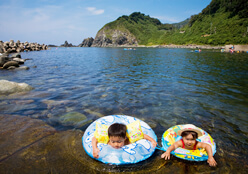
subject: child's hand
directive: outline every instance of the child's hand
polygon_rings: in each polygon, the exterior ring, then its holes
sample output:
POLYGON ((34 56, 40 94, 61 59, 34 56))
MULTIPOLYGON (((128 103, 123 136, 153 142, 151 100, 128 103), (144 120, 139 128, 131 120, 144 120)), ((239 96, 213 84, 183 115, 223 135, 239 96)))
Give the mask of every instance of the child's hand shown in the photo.
POLYGON ((213 157, 209 157, 207 161, 208 162, 210 166, 214 167, 218 164, 217 163, 213 157))
POLYGON ((157 142, 151 137, 146 134, 144 134, 144 139, 145 139, 151 142, 154 149, 157 145, 157 142))
POLYGON ((99 158, 99 153, 100 151, 98 147, 97 147, 93 149, 93 157, 95 158, 99 158))
POLYGON ((170 153, 168 152, 166 152, 162 154, 161 157, 161 158, 165 158, 165 160, 169 159, 168 160, 170 159, 170 153))
POLYGON ((157 146, 157 142, 155 141, 150 142, 152 143, 153 148, 155 148, 157 146))

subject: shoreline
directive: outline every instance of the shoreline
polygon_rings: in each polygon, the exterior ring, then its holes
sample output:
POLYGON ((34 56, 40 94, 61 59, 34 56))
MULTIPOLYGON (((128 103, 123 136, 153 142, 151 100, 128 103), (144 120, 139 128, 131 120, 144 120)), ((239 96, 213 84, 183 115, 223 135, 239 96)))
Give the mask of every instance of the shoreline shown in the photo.
MULTIPOLYGON (((223 49, 226 47, 224 46, 219 46, 203 45, 176 45, 172 44, 170 45, 148 45, 150 46, 144 45, 126 45, 106 46, 102 47, 92 46, 90 47, 101 48, 105 48, 103 47, 108 48, 184 48, 199 49, 199 48, 202 49, 223 49)), ((47 46, 50 47, 59 47, 66 48, 68 47, 60 46, 47 46)), ((73 47, 80 47, 78 46, 70 46, 73 47)))
POLYGON ((221 52, 230 52, 230 49, 232 50, 231 52, 247 52, 248 54, 248 44, 244 45, 222 45, 222 46, 202 45, 191 44, 187 45, 180 45, 170 44, 168 45, 149 45, 151 46, 143 45, 129 45, 111 46, 107 46, 105 47, 115 48, 113 47, 120 48, 178 48, 195 49, 202 49, 217 50, 221 50, 221 52))
MULTIPOLYGON (((208 45, 195 45, 197 44, 181 45, 170 44, 168 45, 112 45, 99 47, 95 46, 91 46, 91 47, 100 48, 178 48, 195 49, 203 49, 216 50, 220 50, 223 52, 230 52, 230 49, 232 49, 232 52, 248 52, 248 44, 246 45, 220 45, 216 46, 208 45)), ((62 47, 60 46, 50 46, 53 47, 62 47)), ((78 46, 72 46, 75 47, 80 47, 78 46)), ((63 47, 66 48, 71 48, 69 47, 63 47)), ((50 47, 49 45, 48 47, 50 47)), ((89 46, 88 48, 90 48, 89 46)))
POLYGON ((178 45, 171 44, 167 45, 154 45, 148 46, 142 45, 138 45, 138 47, 144 47, 159 48, 185 48, 196 49, 200 49, 198 48, 203 49, 223 49, 226 47, 224 46, 219 46, 203 45, 196 45, 192 44, 188 45, 178 45))

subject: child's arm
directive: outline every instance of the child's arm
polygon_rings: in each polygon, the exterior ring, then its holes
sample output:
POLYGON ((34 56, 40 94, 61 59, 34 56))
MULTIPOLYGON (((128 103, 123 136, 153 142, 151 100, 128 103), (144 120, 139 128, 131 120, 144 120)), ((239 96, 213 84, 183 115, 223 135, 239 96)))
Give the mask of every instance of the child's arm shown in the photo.
POLYGON ((99 157, 99 153, 100 151, 98 147, 97 146, 98 141, 97 140, 94 136, 92 139, 92 143, 93 155, 94 158, 98 158, 99 157))
POLYGON ((180 141, 178 141, 176 142, 169 147, 166 151, 166 152, 161 155, 161 158, 165 158, 165 160, 169 159, 168 160, 170 159, 170 155, 171 151, 172 151, 179 147, 182 147, 182 142, 180 141))
POLYGON ((154 149, 157 145, 157 142, 151 137, 145 134, 144 135, 144 139, 151 141, 153 147, 154 149))
POLYGON ((217 163, 214 158, 213 155, 211 146, 209 144, 205 143, 198 142, 197 144, 197 148, 203 148, 207 151, 208 157, 207 163, 208 162, 210 166, 216 166, 217 164, 217 163))

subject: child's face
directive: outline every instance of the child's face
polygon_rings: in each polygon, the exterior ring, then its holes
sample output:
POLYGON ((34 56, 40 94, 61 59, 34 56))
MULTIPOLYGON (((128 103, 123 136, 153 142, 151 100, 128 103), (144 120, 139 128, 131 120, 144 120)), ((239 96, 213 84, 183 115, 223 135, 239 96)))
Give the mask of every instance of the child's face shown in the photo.
POLYGON ((196 142, 196 139, 193 138, 192 134, 190 134, 188 135, 183 137, 183 139, 185 146, 186 149, 193 149, 196 142))
POLYGON ((125 138, 113 136, 112 136, 110 137, 109 138, 109 143, 108 144, 112 146, 112 147, 117 149, 123 147, 125 144, 125 138))

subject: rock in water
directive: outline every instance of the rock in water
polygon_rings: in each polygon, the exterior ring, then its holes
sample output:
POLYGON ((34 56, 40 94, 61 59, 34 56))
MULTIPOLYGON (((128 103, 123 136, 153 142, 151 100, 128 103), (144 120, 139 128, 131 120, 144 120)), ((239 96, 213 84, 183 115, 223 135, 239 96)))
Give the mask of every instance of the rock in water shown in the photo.
POLYGON ((5 63, 9 61, 9 57, 5 55, 0 55, 0 67, 2 67, 5 63))
POLYGON ((15 61, 19 63, 20 64, 24 64, 25 60, 20 58, 13 58, 13 61, 15 61))
POLYGON ((29 91, 33 89, 34 88, 29 85, 25 83, 18 83, 5 80, 0 80, 0 95, 3 94, 9 94, 18 92, 29 91))
POLYGON ((68 113, 60 117, 60 120, 61 124, 68 126, 72 126, 81 127, 90 122, 92 122, 92 120, 88 120, 86 116, 85 115, 78 112, 71 112, 69 113, 68 113))
POLYGON ((16 53, 12 55, 11 54, 11 58, 21 58, 21 54, 20 53, 16 53))
POLYGON ((83 42, 78 46, 81 47, 91 47, 91 46, 93 43, 94 39, 92 37, 90 38, 84 39, 83 42))
POLYGON ((10 67, 11 66, 19 67, 19 63, 15 61, 10 61, 6 63, 3 65, 4 70, 5 69, 6 69, 10 67))

